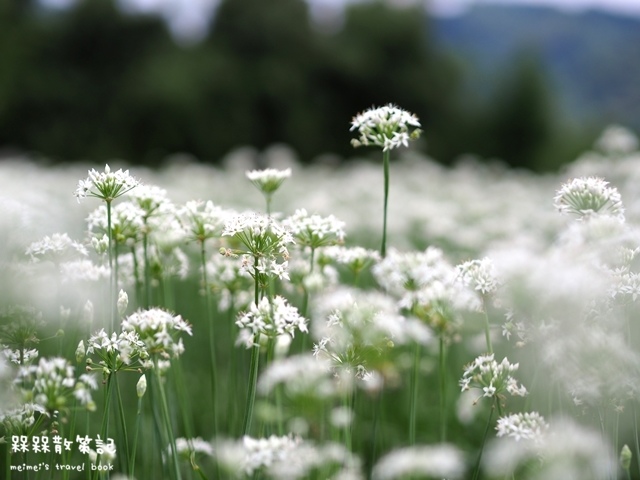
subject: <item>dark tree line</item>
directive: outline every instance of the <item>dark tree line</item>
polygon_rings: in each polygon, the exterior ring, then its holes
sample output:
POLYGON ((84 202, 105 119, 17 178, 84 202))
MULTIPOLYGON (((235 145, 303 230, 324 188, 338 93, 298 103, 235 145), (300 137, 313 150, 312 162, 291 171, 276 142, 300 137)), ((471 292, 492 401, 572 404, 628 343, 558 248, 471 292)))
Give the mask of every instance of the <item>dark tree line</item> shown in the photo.
POLYGON ((542 166, 540 156, 553 140, 553 115, 544 81, 530 64, 518 66, 488 105, 478 106, 460 95, 459 84, 463 71, 448 57, 436 50, 430 34, 428 17, 418 7, 395 9, 377 1, 347 7, 342 28, 329 34, 314 27, 304 0, 222 0, 212 22, 209 36, 195 46, 176 45, 163 22, 157 17, 123 15, 112 0, 82 1, 67 11, 49 11, 28 0, 8 0, 0 5, 0 149, 23 151, 59 160, 122 158, 135 163, 155 164, 174 152, 188 152, 203 161, 217 162, 232 148, 247 144, 261 149, 275 142, 288 143, 306 163, 323 152, 351 156, 349 123, 353 115, 371 106, 392 102, 417 114, 424 124, 426 152, 445 163, 466 152, 500 157, 517 165, 533 168, 542 166))

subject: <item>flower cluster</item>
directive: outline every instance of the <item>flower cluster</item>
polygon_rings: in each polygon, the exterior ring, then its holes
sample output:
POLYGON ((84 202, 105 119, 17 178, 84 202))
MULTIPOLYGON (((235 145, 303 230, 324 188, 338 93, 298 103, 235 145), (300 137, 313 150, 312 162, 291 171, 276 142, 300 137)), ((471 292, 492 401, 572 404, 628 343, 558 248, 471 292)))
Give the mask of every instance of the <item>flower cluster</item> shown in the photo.
POLYGON ((85 352, 83 341, 79 344, 76 354, 79 359, 86 355, 95 355, 100 359, 99 363, 105 374, 117 371, 123 368, 133 368, 132 363, 137 360, 143 363, 149 356, 145 343, 141 340, 136 332, 124 331, 119 334, 113 332, 110 337, 103 328, 88 339, 88 345, 85 352))
POLYGON ((271 168, 247 171, 246 176, 264 195, 268 197, 278 190, 284 181, 291 176, 291 169, 279 170, 271 168))
POLYGON ((480 388, 483 392, 483 397, 494 398, 500 398, 505 391, 513 396, 526 396, 528 392, 524 386, 518 384, 515 378, 510 375, 519 369, 519 364, 511 364, 506 357, 498 364, 494 359, 494 354, 478 356, 471 364, 467 366, 460 381, 461 390, 465 391, 471 388, 480 388))
POLYGON ((210 201, 205 202, 199 201, 188 201, 185 205, 178 209, 177 214, 181 225, 187 233, 187 237, 201 243, 208 239, 220 236, 225 222, 232 214, 232 213, 216 205, 210 201))
POLYGON ((499 418, 496 427, 498 437, 506 436, 518 441, 522 439, 527 440, 540 441, 548 428, 548 425, 540 414, 536 412, 528 412, 509 415, 499 418))
POLYGON ((481 305, 477 295, 458 280, 458 271, 444 257, 442 250, 430 246, 423 252, 400 252, 391 248, 385 259, 373 267, 373 274, 377 281, 385 290, 398 299, 398 306, 412 313, 440 332, 452 331, 457 321, 457 311, 479 310, 481 305))
POLYGON ((49 412, 59 411, 68 407, 70 398, 75 398, 79 403, 92 412, 96 407, 91 396, 91 390, 97 388, 97 382, 91 374, 81 374, 78 380, 74 377, 74 367, 64 358, 56 357, 51 359, 41 358, 38 365, 21 367, 18 373, 17 380, 22 383, 23 387, 30 385, 34 402, 42 406, 49 412))
POLYGON ((41 240, 33 243, 27 248, 25 253, 31 257, 34 261, 43 260, 49 260, 57 264, 66 259, 74 259, 79 256, 86 256, 88 253, 85 247, 81 244, 73 240, 65 233, 56 233, 50 236, 46 236, 41 240))
POLYGON ((621 196, 615 187, 610 187, 608 182, 598 177, 582 177, 573 179, 562 186, 554 198, 554 203, 557 209, 562 213, 569 213, 577 215, 579 217, 588 217, 597 214, 604 214, 624 219, 624 208, 621 200, 621 196))
MULTIPOLYGON (((119 244, 123 244, 128 243, 132 245, 140 238, 143 230, 144 220, 144 211, 133 203, 124 201, 111 208, 111 238, 119 244)), ((87 224, 90 233, 94 235, 92 242, 94 238, 100 240, 101 235, 108 235, 108 214, 106 205, 101 205, 87 217, 87 224)))
POLYGON ((92 168, 88 173, 88 177, 84 180, 80 180, 74 194, 79 201, 87 196, 101 199, 108 203, 128 192, 140 184, 140 182, 129 174, 128 170, 124 171, 120 169, 115 172, 111 172, 109 165, 105 165, 104 172, 99 172, 92 168))
POLYGON ((36 403, 25 403, 15 408, 7 410, 0 411, 0 424, 8 434, 25 434, 34 424, 36 420, 36 415, 42 415, 49 416, 49 413, 43 406, 36 403))
POLYGON ((315 249, 325 246, 339 244, 343 243, 345 237, 344 226, 345 224, 332 215, 325 217, 318 215, 309 215, 305 209, 298 209, 294 214, 286 219, 282 222, 283 226, 289 230, 299 245, 306 246, 315 249))
POLYGON ((312 443, 290 435, 280 437, 273 435, 267 438, 253 438, 245 435, 240 442, 226 441, 218 441, 215 446, 215 455, 219 463, 231 474, 237 476, 251 476, 258 472, 265 478, 276 480, 301 480, 309 478, 341 478, 353 480, 362 480, 360 461, 341 445, 330 443, 322 445, 316 445, 312 443))
POLYGON ((184 351, 184 345, 182 339, 177 337, 182 332, 192 335, 191 325, 187 322, 179 315, 175 315, 165 310, 158 308, 153 308, 146 310, 140 310, 127 317, 122 323, 122 328, 123 332, 135 332, 146 346, 150 355, 158 354, 164 357, 179 357, 184 351))
POLYGON ((358 130, 359 137, 352 140, 352 145, 355 147, 372 145, 382 147, 384 151, 408 145, 409 140, 414 140, 420 136, 420 122, 416 116, 391 104, 381 107, 369 109, 355 116, 352 120, 350 131, 358 130))
POLYGON ((495 266, 490 258, 486 257, 479 260, 473 260, 462 263, 456 267, 458 271, 460 278, 465 285, 470 287, 484 295, 488 295, 493 293, 497 290, 498 284, 497 274, 495 270, 495 266))
POLYGON ((313 332, 318 341, 314 346, 314 355, 330 360, 331 367, 337 374, 349 373, 361 380, 373 380, 376 376, 374 371, 392 368, 387 356, 394 345, 400 345, 412 343, 428 344, 432 338, 431 331, 416 319, 398 315, 396 305, 392 298, 377 292, 362 292, 358 290, 344 288, 321 296, 315 301, 313 332))
POLYGON ((253 346, 260 335, 264 335, 271 338, 283 335, 288 335, 294 337, 296 329, 304 333, 308 333, 307 320, 301 316, 296 308, 288 304, 285 298, 280 296, 276 296, 271 300, 266 297, 262 298, 257 305, 253 302, 248 311, 239 314, 236 324, 241 330, 239 337, 239 342, 249 347, 253 346))
POLYGON ((329 362, 308 354, 303 354, 273 361, 261 375, 258 385, 258 389, 263 395, 268 395, 275 390, 278 385, 282 385, 287 396, 293 399, 300 397, 308 401, 309 397, 321 399, 332 397, 336 392, 335 384, 332 379, 333 375, 330 370, 329 362))
POLYGON ((454 446, 447 444, 442 444, 431 446, 417 446, 407 447, 390 452, 378 461, 374 468, 372 478, 376 480, 388 480, 408 478, 463 478, 465 470, 465 462, 463 453, 454 446))

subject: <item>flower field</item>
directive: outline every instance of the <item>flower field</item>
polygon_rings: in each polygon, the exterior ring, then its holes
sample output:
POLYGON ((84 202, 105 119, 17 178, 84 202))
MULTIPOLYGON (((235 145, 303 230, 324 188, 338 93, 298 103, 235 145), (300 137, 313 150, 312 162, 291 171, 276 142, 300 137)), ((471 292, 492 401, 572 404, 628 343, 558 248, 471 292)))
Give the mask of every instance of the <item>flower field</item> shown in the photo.
POLYGON ((399 113, 386 107, 384 120, 369 111, 353 120, 354 146, 380 148, 383 164, 356 158, 339 168, 328 162, 302 168, 285 145, 257 153, 248 148, 234 151, 219 169, 177 158, 155 171, 115 161, 107 165, 49 165, 22 157, 0 163, 0 349, 0 478, 13 479, 444 479, 640 479, 640 314, 640 154, 636 138, 622 127, 609 127, 594 146, 559 174, 538 175, 468 158, 449 169, 404 147, 419 134, 417 118, 400 116, 407 128, 386 131, 381 124, 399 113))

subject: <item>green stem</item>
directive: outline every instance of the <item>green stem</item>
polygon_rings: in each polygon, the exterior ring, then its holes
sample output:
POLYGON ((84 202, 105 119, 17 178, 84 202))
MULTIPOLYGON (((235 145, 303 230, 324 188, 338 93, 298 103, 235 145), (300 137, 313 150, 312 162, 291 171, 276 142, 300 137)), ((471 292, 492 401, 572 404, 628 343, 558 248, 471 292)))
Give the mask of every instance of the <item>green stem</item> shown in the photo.
POLYGON ((11 480, 11 450, 8 442, 4 445, 6 460, 5 477, 7 480, 11 480))
POLYGON ((102 422, 101 429, 101 438, 106 439, 108 438, 110 410, 111 399, 111 395, 113 384, 113 376, 116 374, 112 372, 108 375, 107 380, 107 384, 104 397, 104 409, 102 422))
MULTIPOLYGON (((126 419, 125 418, 125 412, 122 400, 121 391, 119 385, 118 379, 116 376, 114 379, 119 412, 119 417, 121 425, 123 440, 124 438, 124 461, 123 470, 128 470, 130 462, 129 455, 129 448, 126 419)), ((104 440, 106 441, 106 437, 104 440)))
POLYGON ((386 253, 386 246, 387 224, 387 208, 388 204, 389 182, 389 168, 390 152, 390 150, 383 151, 383 159, 384 181, 384 195, 383 218, 383 229, 381 249, 381 257, 385 259, 386 253))
POLYGON ((636 461, 638 466, 638 470, 640 473, 640 439, 638 431, 638 421, 637 410, 637 406, 634 402, 633 406, 634 424, 635 447, 636 452, 635 453, 636 461))
POLYGON ((211 305, 210 292, 208 281, 206 266, 206 256, 204 239, 200 243, 200 253, 202 269, 202 279, 205 296, 205 304, 206 320, 209 326, 209 342, 210 364, 211 399, 211 407, 213 418, 213 426, 214 436, 217 436, 218 429, 216 401, 217 379, 217 367, 215 345, 215 338, 214 325, 211 305))
POLYGON ((151 287, 150 270, 148 250, 148 235, 145 230, 143 237, 143 245, 144 267, 145 295, 144 304, 145 308, 149 307, 151 303, 151 287))
POLYGON ((112 223, 111 214, 111 200, 106 200, 107 216, 108 253, 109 267, 110 273, 109 290, 110 316, 109 320, 110 330, 113 331, 115 323, 115 311, 116 301, 114 284, 115 286, 115 277, 113 267, 112 223))
POLYGON ((371 465, 375 464, 376 460, 377 450, 377 445, 378 433, 382 408, 383 390, 381 387, 377 392, 377 397, 374 408, 373 427, 371 447, 371 465))
MULTIPOLYGON (((480 472, 480 466, 484 448, 489 430, 491 425, 492 416, 493 416, 494 407, 492 405, 488 419, 483 436, 482 442, 479 454, 477 459, 473 477, 473 480, 477 480, 479 476, 480 472)), ((499 401, 497 398, 496 401, 499 407, 499 401)))
POLYGON ((420 344, 416 343, 414 354, 413 372, 411 386, 410 409, 409 432, 409 445, 411 446, 415 445, 416 439, 416 420, 417 412, 418 390, 420 363, 420 344))
POLYGON ((142 406, 142 397, 138 397, 138 405, 136 417, 134 439, 133 448, 131 454, 131 458, 129 464, 129 477, 134 479, 135 467, 135 463, 137 451, 138 438, 140 427, 141 416, 142 406))
POLYGON ((489 318, 487 312, 485 299, 484 301, 484 297, 482 301, 483 306, 482 311, 483 309, 484 322, 485 332, 485 336, 487 347, 489 354, 493 354, 493 350, 491 342, 490 331, 490 327, 489 318))
POLYGON ((445 347, 444 334, 440 334, 439 343, 439 372, 440 402, 440 441, 445 443, 446 439, 447 420, 446 401, 446 383, 445 360, 445 347))
POLYGON ((258 373, 259 355, 260 350, 259 343, 259 333, 255 340, 255 344, 252 348, 250 368, 249 387, 245 411, 245 415, 243 425, 243 435, 249 435, 251 428, 254 406, 258 373))
POLYGON ((155 376, 158 388, 160 394, 162 415, 166 433, 168 439, 170 444, 173 467, 174 478, 177 480, 181 479, 178 456, 172 424, 169 412, 168 404, 164 387, 162 383, 162 379, 157 364, 154 367, 155 376))

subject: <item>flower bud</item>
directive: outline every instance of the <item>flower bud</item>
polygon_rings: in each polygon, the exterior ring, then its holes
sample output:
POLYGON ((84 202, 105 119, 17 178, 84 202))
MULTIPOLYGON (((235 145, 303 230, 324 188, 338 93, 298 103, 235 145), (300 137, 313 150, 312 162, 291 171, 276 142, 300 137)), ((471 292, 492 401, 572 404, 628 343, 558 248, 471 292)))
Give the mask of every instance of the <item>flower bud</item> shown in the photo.
POLYGON ((117 310, 118 308, 119 315, 123 316, 128 306, 128 296, 126 292, 125 291, 121 289, 118 296, 117 305, 117 310))
POLYGON ((138 381, 136 386, 136 390, 138 398, 142 398, 144 395, 146 391, 147 385, 146 377, 143 373, 138 381))
POLYGON ((622 448, 620 455, 620 462, 621 466, 624 470, 628 472, 630 468, 630 466, 632 459, 632 452, 626 443, 622 448))
POLYGON ((85 348, 83 340, 81 340, 78 345, 75 353, 77 362, 81 362, 84 358, 85 354, 85 348))

